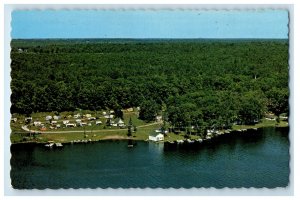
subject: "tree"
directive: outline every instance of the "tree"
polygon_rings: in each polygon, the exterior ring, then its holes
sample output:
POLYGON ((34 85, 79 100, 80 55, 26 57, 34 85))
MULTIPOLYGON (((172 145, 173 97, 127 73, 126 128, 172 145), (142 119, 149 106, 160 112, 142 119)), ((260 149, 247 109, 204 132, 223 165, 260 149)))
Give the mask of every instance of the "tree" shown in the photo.
POLYGON ((148 122, 153 121, 154 121, 157 114, 159 110, 159 105, 153 100, 145 100, 140 107, 140 109, 139 118, 148 122))
POLYGON ((131 136, 132 134, 132 124, 133 126, 131 116, 128 123, 128 131, 127 136, 131 136))
POLYGON ((115 117, 117 118, 121 118, 123 120, 124 119, 123 116, 123 112, 119 106, 118 108, 114 109, 115 117))
POLYGON ((275 114, 277 116, 278 116, 283 113, 288 113, 289 107, 288 99, 289 97, 289 93, 288 88, 277 88, 273 87, 272 89, 266 92, 267 97, 268 99, 268 103, 267 105, 269 110, 275 114))
POLYGON ((251 124, 255 121, 260 119, 267 109, 266 106, 266 99, 261 92, 257 91, 250 91, 246 93, 241 97, 241 107, 239 111, 239 116, 243 123, 247 124, 251 124))

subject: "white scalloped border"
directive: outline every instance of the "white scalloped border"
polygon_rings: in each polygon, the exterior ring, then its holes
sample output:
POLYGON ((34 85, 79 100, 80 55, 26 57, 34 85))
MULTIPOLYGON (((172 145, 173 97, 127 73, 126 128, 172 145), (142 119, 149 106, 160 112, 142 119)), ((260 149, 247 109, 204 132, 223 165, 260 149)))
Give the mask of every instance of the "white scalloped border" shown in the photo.
POLYGON ((153 5, 147 4, 117 4, 113 5, 105 4, 101 5, 97 4, 53 5, 48 4, 42 5, 31 5, 25 4, 23 5, 5 5, 4 13, 5 17, 4 47, 4 98, 4 134, 4 194, 9 196, 14 195, 18 195, 49 196, 53 195, 57 196, 74 195, 101 195, 118 196, 125 195, 148 196, 171 195, 183 195, 192 196, 205 195, 209 196, 230 195, 263 195, 293 195, 294 191, 294 122, 294 116, 293 118, 294 106, 293 96, 294 88, 294 34, 294 9, 293 5, 284 4, 271 5, 263 4, 259 5, 249 4, 228 4, 224 5, 218 4, 168 4, 153 5), (101 188, 95 189, 50 189, 40 190, 36 189, 28 190, 16 190, 11 187, 10 180, 10 141, 9 134, 11 130, 9 126, 10 118, 10 83, 11 79, 10 74, 10 54, 11 28, 10 24, 11 20, 11 12, 15 10, 99 10, 109 10, 122 11, 126 12, 127 10, 152 11, 166 10, 173 11, 183 11, 187 10, 194 11, 198 10, 205 11, 225 11, 242 10, 246 11, 269 10, 271 9, 282 10, 287 10, 289 13, 289 50, 290 80, 289 84, 290 90, 290 136, 290 183, 288 187, 271 189, 265 188, 230 188, 226 187, 222 189, 217 189, 213 187, 207 188, 192 188, 188 189, 182 188, 177 189, 173 188, 164 189, 160 188, 135 188, 125 189, 121 188, 115 189, 110 188, 102 189, 101 188))

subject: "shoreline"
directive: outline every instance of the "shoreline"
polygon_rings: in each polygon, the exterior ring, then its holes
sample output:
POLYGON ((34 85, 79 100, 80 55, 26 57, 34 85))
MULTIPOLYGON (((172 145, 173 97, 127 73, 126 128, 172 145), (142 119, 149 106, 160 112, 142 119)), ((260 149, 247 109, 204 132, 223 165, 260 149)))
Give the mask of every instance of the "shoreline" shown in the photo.
MULTIPOLYGON (((131 141, 129 140, 136 141, 142 141, 149 142, 149 140, 147 139, 142 139, 138 137, 126 137, 118 135, 109 135, 111 136, 106 136, 102 138, 95 140, 90 139, 92 138, 86 138, 78 140, 61 141, 59 142, 55 141, 51 141, 51 142, 56 143, 66 144, 87 143, 92 143, 104 141, 131 141)), ((210 141, 213 139, 223 135, 230 135, 236 133, 242 133, 250 131, 248 130, 252 130, 256 131, 263 128, 271 128, 269 127, 278 128, 289 128, 289 126, 284 126, 280 125, 282 126, 266 126, 254 127, 256 126, 240 129, 232 129, 229 131, 223 130, 225 131, 220 131, 219 134, 215 134, 215 135, 209 138, 200 138, 204 141, 210 141)), ((18 142, 12 143, 9 145, 20 144, 40 144, 42 145, 49 144, 50 141, 25 141, 23 142, 18 142)), ((166 137, 163 141, 155 142, 154 143, 176 142, 178 140, 170 140, 166 137)), ((196 141, 196 139, 192 139, 192 141, 196 141)), ((187 141, 187 138, 182 140, 187 141)))

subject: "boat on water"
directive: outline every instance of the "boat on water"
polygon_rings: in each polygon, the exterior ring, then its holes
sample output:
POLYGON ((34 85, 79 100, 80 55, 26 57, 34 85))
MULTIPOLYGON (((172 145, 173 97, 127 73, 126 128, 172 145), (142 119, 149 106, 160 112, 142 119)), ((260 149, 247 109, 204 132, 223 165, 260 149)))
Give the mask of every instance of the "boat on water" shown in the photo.
POLYGON ((128 147, 129 148, 133 148, 137 143, 131 140, 128 140, 127 148, 128 147))
POLYGON ((50 144, 46 144, 45 147, 49 147, 50 148, 54 146, 54 143, 48 143, 50 144))
POLYGON ((194 141, 190 139, 187 139, 187 142, 190 143, 194 143, 194 141))
POLYGON ((196 141, 201 143, 202 142, 204 141, 200 138, 198 139, 196 139, 196 141))
POLYGON ((63 147, 62 143, 55 143, 55 146, 58 147, 63 147))
POLYGON ((176 140, 177 143, 180 144, 181 144, 185 142, 182 140, 176 140))

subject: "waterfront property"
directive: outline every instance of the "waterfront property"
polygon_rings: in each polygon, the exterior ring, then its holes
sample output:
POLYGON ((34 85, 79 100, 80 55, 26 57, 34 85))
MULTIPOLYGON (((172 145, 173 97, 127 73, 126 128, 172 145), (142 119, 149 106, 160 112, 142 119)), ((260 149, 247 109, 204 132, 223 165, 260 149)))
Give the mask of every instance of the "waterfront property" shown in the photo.
POLYGON ((224 134, 215 138, 213 142, 204 141, 197 144, 192 144, 183 142, 176 148, 170 148, 176 144, 169 144, 138 141, 135 148, 128 148, 128 141, 115 142, 111 141, 103 141, 87 145, 89 140, 79 143, 58 145, 49 140, 48 146, 33 144, 13 144, 11 150, 11 174, 12 186, 17 189, 74 188, 120 188, 143 187, 165 188, 172 187, 176 188, 209 187, 221 188, 226 187, 245 187, 266 188, 285 187, 289 184, 289 149, 288 128, 280 128, 270 127, 233 134, 224 134))
POLYGON ((149 136, 149 140, 152 141, 157 142, 165 140, 164 139, 164 135, 163 134, 158 132, 153 132, 155 133, 151 133, 149 136))

